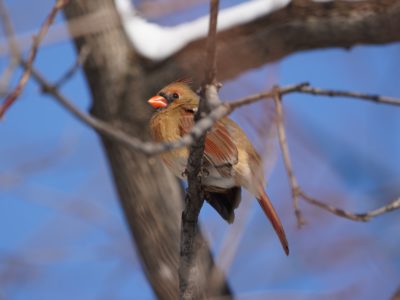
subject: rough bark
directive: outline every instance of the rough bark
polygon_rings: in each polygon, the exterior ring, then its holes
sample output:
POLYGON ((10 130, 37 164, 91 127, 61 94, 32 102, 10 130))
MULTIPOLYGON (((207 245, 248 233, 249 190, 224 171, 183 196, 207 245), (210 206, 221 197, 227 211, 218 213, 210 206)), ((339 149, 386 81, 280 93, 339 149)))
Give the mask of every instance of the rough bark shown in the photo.
MULTIPOLYGON (((218 46, 217 59, 218 79, 222 81, 239 75, 247 70, 261 66, 269 62, 278 60, 288 55, 306 50, 337 47, 347 49, 360 44, 381 44, 400 41, 400 0, 343 1, 315 2, 308 0, 293 0, 287 7, 248 23, 218 33, 218 46)), ((195 82, 201 82, 204 66, 203 61, 205 39, 200 39, 191 43, 171 57, 161 62, 150 62, 146 65, 152 76, 151 80, 156 80, 165 76, 164 72, 169 74, 174 73, 176 77, 185 74, 193 74, 192 70, 197 70, 193 75, 195 82)))
MULTIPOLYGON (((177 180, 165 169, 157 157, 147 157, 140 153, 129 151, 121 145, 103 138, 103 143, 110 165, 123 210, 134 240, 143 263, 143 268, 156 294, 159 299, 178 299, 178 275, 180 220, 182 209, 182 192, 177 180)), ((142 67, 144 60, 137 56, 126 38, 121 26, 113 24, 110 28, 102 32, 78 38, 76 42, 78 50, 87 44, 91 51, 84 68, 93 99, 92 112, 95 116, 112 124, 135 136, 145 139, 149 138, 147 128, 151 110, 145 100, 150 94, 155 92, 156 83, 150 84, 142 67)), ((107 8, 118 19, 112 0, 74 0, 64 11, 68 20, 107 8)), ((206 247, 197 262, 199 280, 205 281, 214 266, 211 254, 206 247)), ((214 296, 231 295, 226 282, 221 286, 205 293, 214 296)))

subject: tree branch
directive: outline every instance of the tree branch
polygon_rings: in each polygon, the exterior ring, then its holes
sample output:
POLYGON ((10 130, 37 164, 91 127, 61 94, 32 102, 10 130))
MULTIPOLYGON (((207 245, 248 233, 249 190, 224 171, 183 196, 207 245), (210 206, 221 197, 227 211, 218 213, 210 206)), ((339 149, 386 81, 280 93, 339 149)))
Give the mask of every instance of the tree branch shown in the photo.
MULTIPOLYGON (((288 147, 284 123, 283 120, 283 114, 281 93, 277 87, 275 87, 274 99, 275 103, 277 118, 277 127, 280 146, 286 171, 289 181, 292 193, 293 204, 298 226, 299 228, 306 223, 301 213, 298 202, 300 198, 313 205, 317 206, 334 214, 354 221, 360 221, 367 222, 372 218, 377 216, 400 208, 400 198, 399 198, 380 208, 364 213, 354 213, 326 204, 307 195, 301 188, 298 183, 297 179, 294 174, 288 147)), ((338 96, 342 96, 388 104, 395 105, 399 104, 398 100, 391 98, 358 93, 338 91, 317 89, 308 87, 307 85, 301 85, 297 91, 300 92, 309 93, 313 95, 338 96)))
POLYGON ((25 70, 22 75, 17 85, 13 91, 9 94, 0 108, 0 120, 4 114, 7 110, 15 101, 21 93, 25 86, 30 76, 31 72, 31 68, 37 53, 40 44, 46 35, 58 12, 66 5, 68 4, 69 0, 57 0, 57 1, 42 25, 37 35, 33 37, 33 43, 27 59, 25 70))
POLYGON ((217 42, 216 38, 217 30, 217 25, 219 9, 219 0, 210 0, 210 9, 209 26, 209 30, 207 39, 206 52, 206 66, 204 82, 205 85, 210 84, 216 84, 217 63, 216 58, 216 46, 217 42))
POLYGON ((378 95, 375 95, 363 93, 349 91, 333 90, 316 88, 308 86, 303 86, 296 91, 302 93, 314 95, 319 95, 333 97, 343 97, 356 99, 361 100, 365 100, 377 103, 392 105, 399 106, 400 104, 400 99, 378 95))
POLYGON ((400 198, 393 201, 386 205, 371 211, 364 213, 353 213, 333 206, 319 201, 309 196, 300 190, 299 194, 304 200, 310 204, 314 205, 330 212, 335 215, 355 221, 366 222, 375 217, 383 214, 400 208, 400 198))
POLYGON ((5 4, 3 0, 0 0, 0 20, 2 23, 3 30, 5 35, 7 39, 7 45, 9 49, 11 59, 8 65, 4 71, 1 77, 0 82, 0 95, 1 97, 7 94, 7 90, 11 76, 15 68, 18 66, 20 53, 18 47, 18 45, 14 37, 14 33, 9 15, 5 4))
MULTIPOLYGON (((365 44, 382 44, 400 41, 400 2, 396 0, 378 1, 374 0, 358 1, 330 1, 326 2, 303 0, 293 0, 284 8, 250 22, 219 32, 218 36, 217 67, 219 71, 219 80, 223 81, 233 78, 246 71, 283 58, 290 54, 306 50, 337 47, 348 49, 356 45, 365 44)), ((179 52, 164 61, 150 63, 151 70, 158 70, 152 73, 152 80, 159 81, 173 74, 178 77, 182 74, 190 74, 196 81, 201 82, 200 71, 205 69, 201 59, 205 39, 200 39, 189 44, 179 52), (162 66, 161 73, 158 66, 162 66)))
MULTIPOLYGON (((206 131, 204 131, 199 138, 194 141, 190 148, 187 166, 188 189, 185 198, 185 207, 182 213, 180 251, 179 280, 180 299, 200 299, 205 298, 205 286, 207 282, 199 282, 199 271, 196 267, 195 261, 197 254, 204 246, 198 238, 198 219, 204 200, 204 195, 202 187, 201 170, 203 163, 203 158, 205 143, 205 137, 206 131)), ((195 116, 195 121, 198 122, 204 114, 209 113, 211 109, 218 106, 219 102, 216 85, 216 32, 219 4, 219 0, 210 0, 210 15, 209 32, 207 40, 206 56, 206 68, 203 86, 200 95, 200 99, 199 108, 195 116)))
POLYGON ((275 92, 274 99, 275 104, 275 108, 277 119, 276 123, 281 150, 287 174, 290 184, 292 195, 294 211, 296 216, 298 228, 305 224, 305 220, 302 216, 299 206, 298 199, 299 201, 299 192, 300 190, 299 185, 293 171, 291 160, 289 152, 284 124, 283 116, 282 99, 277 88, 274 88, 275 92))

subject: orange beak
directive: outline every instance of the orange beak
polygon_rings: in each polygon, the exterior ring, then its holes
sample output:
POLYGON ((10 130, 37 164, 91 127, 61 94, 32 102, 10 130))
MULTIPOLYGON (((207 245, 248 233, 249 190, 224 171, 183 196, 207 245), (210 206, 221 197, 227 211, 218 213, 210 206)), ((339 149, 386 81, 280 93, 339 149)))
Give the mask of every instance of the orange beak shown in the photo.
POLYGON ((148 100, 148 103, 153 106, 153 107, 157 109, 160 108, 164 108, 168 106, 168 102, 164 97, 157 95, 155 96, 154 96, 148 100))

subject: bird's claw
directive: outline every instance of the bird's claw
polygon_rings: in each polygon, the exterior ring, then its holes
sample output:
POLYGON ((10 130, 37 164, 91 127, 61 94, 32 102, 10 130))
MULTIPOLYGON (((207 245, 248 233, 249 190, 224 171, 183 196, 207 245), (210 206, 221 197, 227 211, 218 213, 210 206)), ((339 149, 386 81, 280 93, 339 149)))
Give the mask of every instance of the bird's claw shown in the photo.
POLYGON ((207 168, 203 167, 201 167, 199 174, 200 177, 205 178, 209 176, 210 174, 210 173, 207 168))
POLYGON ((186 168, 181 174, 182 177, 187 177, 188 175, 188 171, 186 168))
MULTIPOLYGON (((210 174, 207 168, 203 167, 202 167, 199 172, 198 175, 199 177, 204 178, 209 176, 210 174)), ((187 177, 189 172, 188 171, 186 168, 181 174, 182 177, 187 177)))

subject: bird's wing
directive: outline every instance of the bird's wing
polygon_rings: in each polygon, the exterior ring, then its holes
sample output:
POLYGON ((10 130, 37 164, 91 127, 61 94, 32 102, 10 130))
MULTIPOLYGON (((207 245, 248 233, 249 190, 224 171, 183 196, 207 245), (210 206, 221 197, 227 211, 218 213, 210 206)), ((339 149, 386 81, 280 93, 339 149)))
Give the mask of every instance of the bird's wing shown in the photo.
MULTIPOLYGON (((230 133, 225 123, 219 120, 208 132, 206 136, 205 143, 204 157, 206 161, 221 171, 225 172, 238 162, 238 150, 230 133)), ((182 115, 179 126, 181 135, 187 134, 190 131, 194 124, 194 110, 188 109, 183 109, 182 115)))

